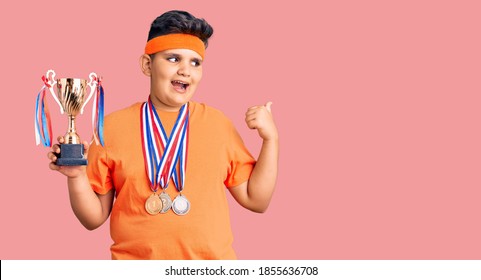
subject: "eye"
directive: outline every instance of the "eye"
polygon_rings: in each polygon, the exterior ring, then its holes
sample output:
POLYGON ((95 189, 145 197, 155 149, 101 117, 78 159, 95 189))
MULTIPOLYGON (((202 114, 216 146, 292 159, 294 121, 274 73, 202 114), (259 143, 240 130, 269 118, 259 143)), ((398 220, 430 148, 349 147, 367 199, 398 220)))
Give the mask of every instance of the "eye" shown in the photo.
POLYGON ((178 62, 179 61, 178 57, 168 57, 167 60, 171 62, 178 62))
POLYGON ((201 61, 200 61, 196 59, 195 59, 191 61, 191 65, 195 67, 197 67, 201 65, 201 61))

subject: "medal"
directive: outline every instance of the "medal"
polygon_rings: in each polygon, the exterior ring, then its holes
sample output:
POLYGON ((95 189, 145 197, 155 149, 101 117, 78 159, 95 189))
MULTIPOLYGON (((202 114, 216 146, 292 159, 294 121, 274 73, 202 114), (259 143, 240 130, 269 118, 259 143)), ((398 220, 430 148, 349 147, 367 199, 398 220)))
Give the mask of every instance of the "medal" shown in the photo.
POLYGON ((166 213, 172 206, 172 201, 170 197, 167 193, 163 192, 160 194, 160 198, 162 202, 163 206, 162 211, 161 209, 160 213, 166 213))
POLYGON ((172 204, 172 208, 174 212, 178 215, 184 215, 188 213, 190 209, 190 202, 181 194, 179 194, 174 200, 172 204))
MULTIPOLYGON (((142 145, 146 170, 150 183, 151 189, 155 193, 146 200, 146 209, 149 214, 165 213, 174 205, 169 195, 164 191, 167 189, 171 177, 177 190, 181 192, 184 187, 186 163, 189 115, 188 104, 184 104, 179 111, 179 114, 169 138, 162 125, 162 123, 149 97, 149 101, 144 103, 141 108, 142 145), (159 187, 162 187, 163 191, 159 196, 155 194, 159 187), (176 169, 177 163, 179 166, 179 173, 176 169), (159 205, 161 209, 156 212, 159 205), (148 207, 149 204, 154 204, 148 207), (157 198, 150 198, 153 196, 157 198)), ((183 216, 190 210, 190 202, 181 195, 177 205, 177 209, 173 211, 183 216)))
POLYGON ((157 194, 153 193, 146 201, 145 204, 145 208, 147 212, 151 215, 156 215, 160 213, 163 207, 163 203, 161 199, 157 194))
MULTIPOLYGON (((190 202, 182 193, 184 186, 187 155, 187 143, 188 137, 183 137, 181 140, 181 153, 179 162, 180 168, 180 175, 178 181, 176 176, 174 176, 174 183, 176 188, 180 193, 174 200, 172 204, 172 209, 176 214, 181 216, 187 214, 190 209, 190 202)), ((187 124, 183 130, 183 135, 186 135, 188 130, 188 115, 187 118, 187 124)))

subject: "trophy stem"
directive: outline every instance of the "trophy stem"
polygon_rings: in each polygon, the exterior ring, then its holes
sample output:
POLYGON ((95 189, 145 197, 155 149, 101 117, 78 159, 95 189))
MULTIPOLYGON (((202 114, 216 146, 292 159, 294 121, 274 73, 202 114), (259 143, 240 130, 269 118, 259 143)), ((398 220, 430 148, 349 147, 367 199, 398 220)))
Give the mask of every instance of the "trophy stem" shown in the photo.
POLYGON ((75 120, 75 116, 73 115, 68 115, 68 121, 69 125, 67 133, 64 137, 65 139, 65 144, 81 144, 80 142, 80 138, 76 132, 75 120))

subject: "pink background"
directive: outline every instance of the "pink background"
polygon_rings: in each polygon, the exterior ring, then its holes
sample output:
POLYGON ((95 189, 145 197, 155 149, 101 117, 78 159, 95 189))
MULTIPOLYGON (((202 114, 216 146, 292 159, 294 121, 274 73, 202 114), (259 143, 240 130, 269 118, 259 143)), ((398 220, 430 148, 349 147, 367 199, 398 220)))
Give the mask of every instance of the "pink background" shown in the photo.
MULTIPOLYGON (((60 76, 86 77, 93 70, 104 77, 107 113, 147 98, 149 82, 140 72, 138 58, 142 54, 151 20, 169 9, 184 9, 209 21, 216 29, 207 52, 203 81, 194 99, 223 110, 234 122, 252 153, 257 155, 261 142, 256 133, 246 128, 243 118, 247 107, 271 100, 281 139, 280 174, 276 192, 268 212, 261 215, 244 210, 229 197, 236 250, 240 259, 481 259, 481 185, 480 78, 481 74, 480 5, 478 1, 299 1, 182 1, 126 1, 109 4, 104 1, 82 1, 71 4, 67 1, 11 1, 0 10, 0 25, 2 37, 1 66, 3 97, 1 104, 3 163, 0 202, 0 259, 110 259, 109 223, 92 233, 84 229, 71 212, 64 177, 48 170, 47 149, 34 145, 33 112, 36 95, 42 84, 40 77, 51 67, 60 76)), ((66 130, 66 117, 61 116, 53 99, 49 98, 56 136, 66 130)), ((79 117, 80 136, 90 138, 90 115, 79 117)))

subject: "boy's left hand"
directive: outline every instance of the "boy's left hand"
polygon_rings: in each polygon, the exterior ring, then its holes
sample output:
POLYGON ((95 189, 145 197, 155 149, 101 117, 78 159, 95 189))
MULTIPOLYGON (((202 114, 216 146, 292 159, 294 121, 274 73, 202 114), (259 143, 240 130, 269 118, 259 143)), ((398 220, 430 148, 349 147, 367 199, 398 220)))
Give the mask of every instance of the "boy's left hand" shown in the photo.
POLYGON ((272 102, 267 102, 266 105, 262 105, 250 107, 247 111, 245 120, 247 125, 250 129, 257 129, 260 137, 264 140, 278 140, 278 132, 272 115, 271 108, 272 102))

